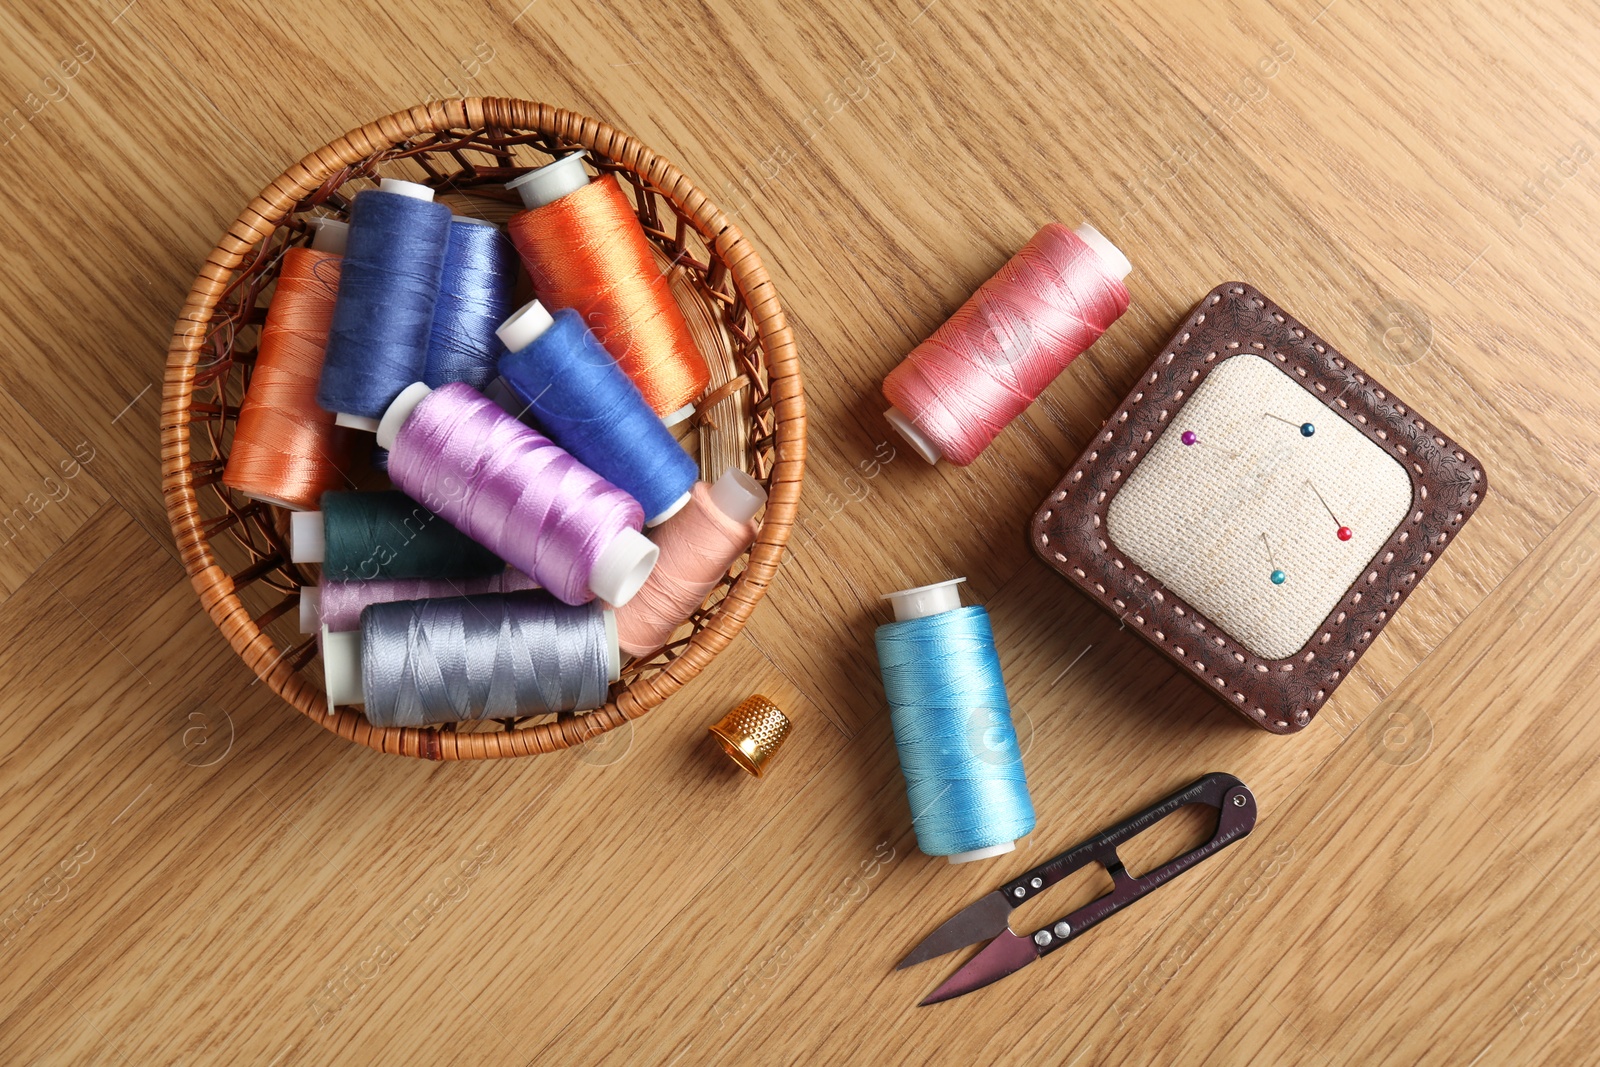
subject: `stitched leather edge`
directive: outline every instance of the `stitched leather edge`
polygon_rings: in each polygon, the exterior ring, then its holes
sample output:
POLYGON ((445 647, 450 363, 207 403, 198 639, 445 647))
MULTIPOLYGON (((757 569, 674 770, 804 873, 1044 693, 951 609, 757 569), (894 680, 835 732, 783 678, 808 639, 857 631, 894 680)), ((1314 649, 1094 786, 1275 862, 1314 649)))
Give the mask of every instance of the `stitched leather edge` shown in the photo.
POLYGON ((1434 428, 1335 349, 1245 282, 1228 282, 1216 287, 1193 308, 1177 332, 1034 516, 1029 541, 1040 558, 1133 629, 1247 721, 1275 733, 1294 733, 1307 726, 1488 493, 1487 477, 1477 459, 1434 428), (1412 481, 1412 509, 1305 645, 1290 656, 1271 661, 1255 656, 1195 608, 1143 571, 1110 543, 1105 524, 1106 511, 1128 473, 1214 366, 1228 356, 1252 352, 1271 359, 1313 396, 1401 463, 1412 481))

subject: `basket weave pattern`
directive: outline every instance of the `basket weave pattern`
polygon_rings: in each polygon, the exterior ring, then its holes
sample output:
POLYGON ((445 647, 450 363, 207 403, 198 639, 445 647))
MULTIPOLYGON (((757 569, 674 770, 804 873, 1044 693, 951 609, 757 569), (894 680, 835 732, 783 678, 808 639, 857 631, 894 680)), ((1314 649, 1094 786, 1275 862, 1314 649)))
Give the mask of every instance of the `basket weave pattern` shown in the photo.
POLYGON ((291 166, 246 207, 208 256, 178 317, 168 354, 161 419, 163 493, 179 551, 204 608, 247 665, 288 702, 328 730, 379 751, 438 760, 481 759, 538 754, 577 745, 648 712, 693 677, 738 633, 773 578, 797 512, 805 450, 803 397, 794 340, 771 282, 750 243, 677 169, 632 138, 602 122, 547 105, 512 99, 471 98, 412 108, 356 129, 291 166), (696 431, 700 453, 726 456, 733 441, 746 467, 770 492, 764 520, 754 547, 691 620, 691 632, 650 657, 632 661, 600 710, 432 728, 375 728, 355 709, 330 709, 310 665, 318 647, 292 629, 301 587, 315 583, 315 572, 288 561, 286 513, 229 491, 220 481, 271 286, 286 248, 307 241, 306 220, 316 214, 345 216, 353 193, 374 183, 379 172, 425 181, 443 195, 455 193, 515 204, 502 183, 558 154, 580 148, 630 192, 647 234, 674 271, 676 287, 691 286, 725 343, 717 388, 696 431), (738 411, 740 425, 729 427, 728 410, 738 411))

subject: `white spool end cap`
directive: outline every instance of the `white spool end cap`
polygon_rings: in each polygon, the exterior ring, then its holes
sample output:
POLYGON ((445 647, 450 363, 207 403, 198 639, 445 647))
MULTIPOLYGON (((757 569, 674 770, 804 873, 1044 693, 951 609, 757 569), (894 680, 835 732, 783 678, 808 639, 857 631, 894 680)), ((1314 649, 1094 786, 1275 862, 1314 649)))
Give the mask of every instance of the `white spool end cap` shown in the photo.
POLYGON ((1123 253, 1092 225, 1085 221, 1073 230, 1077 236, 1090 246, 1109 272, 1120 281, 1126 278, 1132 269, 1132 264, 1123 253))
POLYGON ((924 435, 915 425, 911 418, 894 406, 885 411, 885 418, 912 447, 915 452, 929 464, 937 464, 944 457, 940 447, 924 435))
POLYGON ((1014 841, 950 855, 946 857, 949 863, 954 864, 964 863, 993 857, 1014 851, 1015 847, 1014 841))
POLYGON ((608 681, 615 682, 620 679, 621 663, 621 655, 619 633, 614 610, 604 607, 603 614, 607 644, 608 664, 608 681))
POLYGON ((766 501, 767 493, 758 482, 745 472, 736 468, 730 468, 711 485, 710 494, 712 504, 732 521, 742 524, 751 520, 766 501))
POLYGON ((359 631, 331 632, 325 626, 321 628, 321 650, 324 666, 326 696, 330 707, 364 704, 361 663, 361 636, 359 631))
POLYGON ((583 165, 583 153, 579 150, 520 176, 507 183, 506 188, 517 192, 528 210, 538 208, 589 184, 590 179, 583 165))
POLYGON ((399 393, 386 409, 382 418, 375 427, 378 445, 387 450, 393 449, 399 432, 419 404, 433 391, 424 382, 414 382, 399 393))
POLYGON ((290 552, 292 561, 298 563, 321 563, 325 558, 325 531, 323 515, 320 511, 290 513, 290 552))
POLYGON ((317 633, 321 627, 320 612, 320 588, 313 586, 301 587, 299 607, 299 627, 302 634, 317 633))
POLYGON ((369 432, 376 432, 380 421, 374 418, 346 413, 337 413, 335 420, 336 425, 343 427, 369 432))
POLYGON ((660 554, 660 548, 638 531, 628 528, 620 532, 602 551, 591 573, 589 588, 600 599, 613 607, 623 606, 642 588, 654 567, 660 554))
POLYGON ((897 621, 906 621, 938 614, 959 608, 960 602, 958 585, 966 581, 965 576, 941 582, 907 589, 883 595, 880 599, 890 600, 897 621))
POLYGON ((425 201, 434 201, 434 191, 425 185, 393 178, 385 178, 380 180, 379 187, 381 191, 398 194, 410 198, 425 201))
POLYGON ((645 526, 653 528, 665 522, 683 509, 690 502, 692 492, 685 492, 664 510, 656 515, 646 519, 645 526))
POLYGON ((663 416, 662 421, 669 429, 687 419, 695 413, 695 407, 693 403, 689 403, 663 416))
POLYGON ((530 345, 553 325, 553 317, 536 298, 514 312, 496 329, 496 334, 509 353, 518 352, 530 345))
POLYGON ((314 236, 310 246, 313 250, 342 255, 346 251, 348 224, 342 221, 325 217, 318 217, 309 222, 314 236))

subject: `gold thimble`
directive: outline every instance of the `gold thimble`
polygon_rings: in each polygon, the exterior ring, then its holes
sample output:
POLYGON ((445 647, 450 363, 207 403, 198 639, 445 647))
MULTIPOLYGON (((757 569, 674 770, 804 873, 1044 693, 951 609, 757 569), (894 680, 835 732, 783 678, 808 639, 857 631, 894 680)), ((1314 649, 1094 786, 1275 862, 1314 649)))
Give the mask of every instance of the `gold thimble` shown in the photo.
POLYGON ((709 729, 731 759, 747 772, 760 777, 791 729, 791 723, 781 709, 768 698, 759 694, 753 694, 739 704, 709 729))

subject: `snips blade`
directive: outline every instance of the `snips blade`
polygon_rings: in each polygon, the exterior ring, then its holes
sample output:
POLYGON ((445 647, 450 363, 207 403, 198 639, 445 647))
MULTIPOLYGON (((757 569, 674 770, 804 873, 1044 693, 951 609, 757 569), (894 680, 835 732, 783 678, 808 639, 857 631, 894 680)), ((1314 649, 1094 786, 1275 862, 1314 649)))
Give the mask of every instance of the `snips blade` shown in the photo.
POLYGON ((903 969, 944 954, 991 938, 1008 929, 1008 916, 1013 906, 1001 890, 997 890, 984 896, 958 913, 931 933, 897 964, 896 969, 903 969))
POLYGON ((1040 953, 1032 939, 1015 934, 1007 928, 939 987, 920 1002, 920 1007, 951 999, 993 983, 1039 958, 1040 953))

